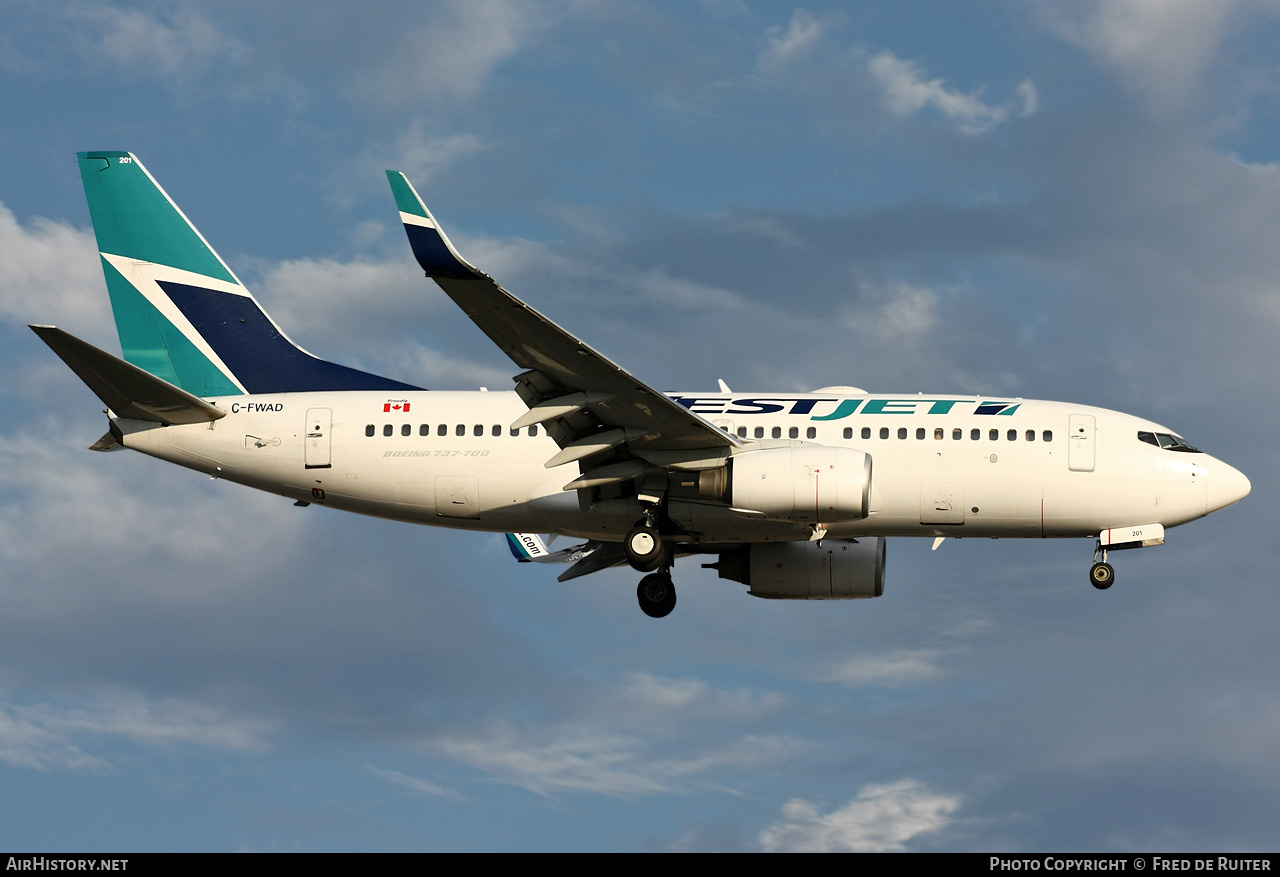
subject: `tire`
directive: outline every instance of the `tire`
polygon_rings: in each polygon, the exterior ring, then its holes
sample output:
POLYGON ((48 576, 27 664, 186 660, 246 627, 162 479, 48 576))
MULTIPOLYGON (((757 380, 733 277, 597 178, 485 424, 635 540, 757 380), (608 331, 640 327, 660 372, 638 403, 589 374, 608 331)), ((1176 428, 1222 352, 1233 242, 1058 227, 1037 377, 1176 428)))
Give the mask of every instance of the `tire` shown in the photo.
POLYGON ((641 610, 650 617, 659 618, 669 615, 676 605, 676 592, 672 581, 668 575, 656 573, 644 577, 640 582, 637 588, 637 597, 641 610))
POLYGON ((1091 583, 1096 589, 1103 590, 1108 589, 1114 583, 1115 575, 1113 567, 1107 563, 1095 563, 1092 567, 1090 573, 1090 579, 1091 583))
POLYGON ((665 546, 656 530, 647 526, 637 525, 626 535, 624 542, 624 551, 629 564, 638 572, 651 572, 659 568, 665 562, 667 554, 665 546))

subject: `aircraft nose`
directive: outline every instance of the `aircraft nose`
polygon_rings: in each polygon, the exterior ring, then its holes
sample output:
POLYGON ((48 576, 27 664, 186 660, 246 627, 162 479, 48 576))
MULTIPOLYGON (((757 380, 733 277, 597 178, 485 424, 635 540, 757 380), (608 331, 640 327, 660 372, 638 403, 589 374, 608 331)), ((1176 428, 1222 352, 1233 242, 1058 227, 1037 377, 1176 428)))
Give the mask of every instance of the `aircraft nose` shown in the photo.
POLYGON ((1251 483, 1243 473, 1226 464, 1221 464, 1213 468, 1207 483, 1208 510, 1212 512, 1226 507, 1240 501, 1251 492, 1251 483))

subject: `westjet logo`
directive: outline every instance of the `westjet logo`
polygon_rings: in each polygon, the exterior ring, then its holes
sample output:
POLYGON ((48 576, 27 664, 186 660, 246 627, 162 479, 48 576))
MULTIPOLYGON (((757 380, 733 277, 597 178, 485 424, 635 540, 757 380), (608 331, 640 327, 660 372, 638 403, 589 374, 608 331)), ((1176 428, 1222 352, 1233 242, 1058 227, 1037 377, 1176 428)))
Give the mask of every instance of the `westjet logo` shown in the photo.
POLYGON ((1021 402, 999 402, 968 399, 908 398, 865 398, 845 399, 804 396, 789 397, 781 396, 736 398, 728 397, 671 395, 672 400, 697 414, 735 416, 769 414, 807 415, 809 420, 824 421, 840 420, 853 415, 919 414, 940 415, 968 413, 980 415, 1012 415, 1020 406, 1021 402))

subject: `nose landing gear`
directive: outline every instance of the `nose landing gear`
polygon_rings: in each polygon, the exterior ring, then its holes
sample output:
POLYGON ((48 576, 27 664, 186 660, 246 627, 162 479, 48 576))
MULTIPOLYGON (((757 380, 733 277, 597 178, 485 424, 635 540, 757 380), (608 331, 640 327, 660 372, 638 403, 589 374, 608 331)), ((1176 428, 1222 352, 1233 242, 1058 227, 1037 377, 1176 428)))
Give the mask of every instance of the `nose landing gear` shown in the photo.
POLYGON ((1107 561, 1107 553, 1100 540, 1094 551, 1094 563, 1090 571, 1090 582, 1096 589, 1106 590, 1114 583, 1115 577, 1114 569, 1107 561))

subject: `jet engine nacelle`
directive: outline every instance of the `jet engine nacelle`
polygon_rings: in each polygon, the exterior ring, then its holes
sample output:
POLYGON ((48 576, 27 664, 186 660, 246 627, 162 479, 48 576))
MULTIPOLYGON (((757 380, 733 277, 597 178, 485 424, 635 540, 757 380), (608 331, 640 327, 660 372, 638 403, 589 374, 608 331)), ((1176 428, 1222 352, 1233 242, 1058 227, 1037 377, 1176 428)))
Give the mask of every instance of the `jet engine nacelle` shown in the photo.
POLYGON ((868 537, 855 540, 826 539, 821 542, 757 543, 720 554, 719 577, 741 582, 749 586, 751 595, 770 599, 848 599, 878 597, 883 594, 886 549, 884 537, 868 537))
POLYGON ((871 455, 859 450, 813 445, 799 445, 750 451, 734 455, 729 462, 728 502, 733 507, 762 513, 766 518, 807 523, 831 523, 860 520, 869 515, 872 468, 871 455))

